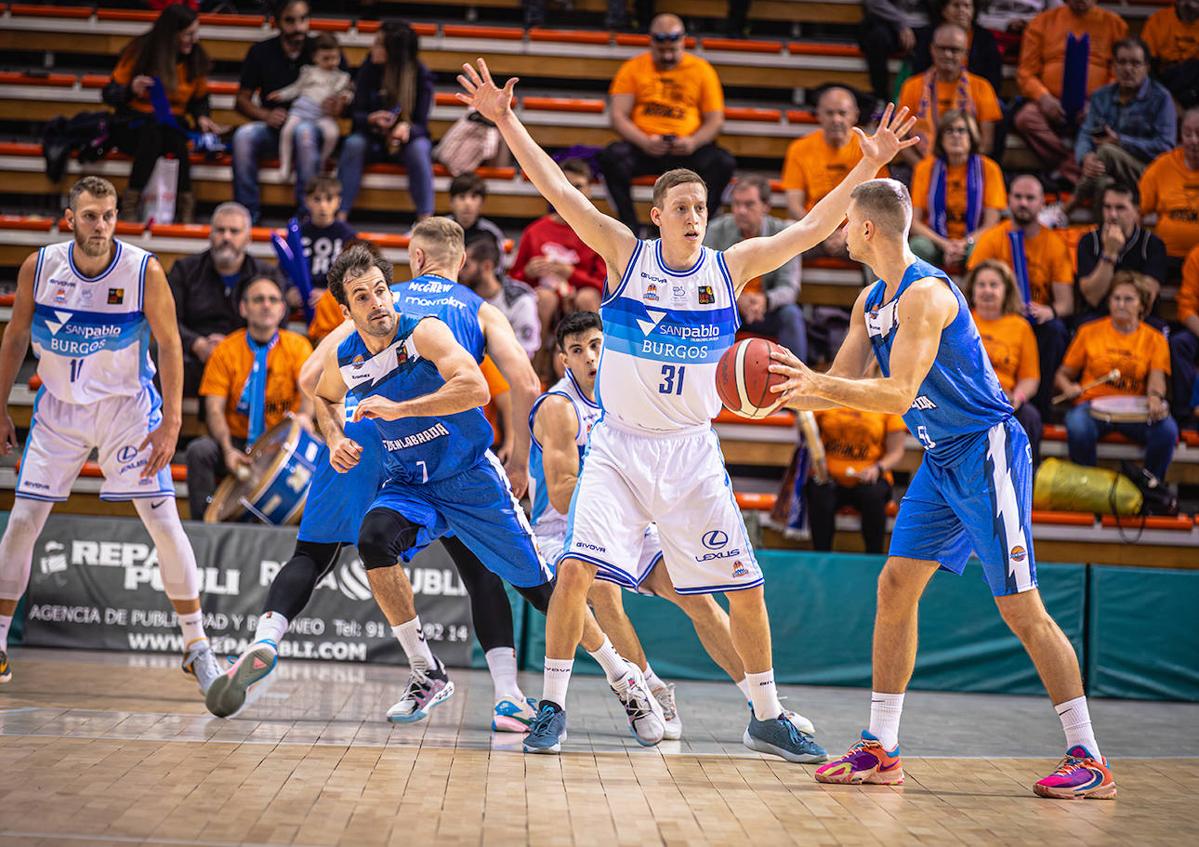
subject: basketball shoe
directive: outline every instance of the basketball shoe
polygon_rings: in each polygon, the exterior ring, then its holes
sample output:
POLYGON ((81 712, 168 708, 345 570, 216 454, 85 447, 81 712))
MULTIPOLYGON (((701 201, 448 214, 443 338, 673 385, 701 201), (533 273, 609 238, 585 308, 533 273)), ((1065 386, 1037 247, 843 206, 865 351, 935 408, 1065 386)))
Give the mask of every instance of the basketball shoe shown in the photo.
POLYGON ((665 731, 665 722, 661 705, 648 689, 642 671, 633 664, 626 662, 627 670, 625 675, 617 682, 610 686, 624 707, 631 733, 641 746, 654 746, 663 739, 665 731))
POLYGON ((509 696, 505 696, 496 701, 491 728, 495 732, 525 733, 529 731, 529 726, 537 714, 537 702, 531 698, 521 699, 509 696))
POLYGON ((814 775, 817 781, 830 784, 860 784, 864 783, 897 785, 903 783, 904 779, 899 746, 890 752, 886 751, 876 737, 867 731, 863 731, 860 740, 853 745, 844 756, 817 769, 814 775))
POLYGON ((182 662, 183 671, 194 676, 202 693, 206 695, 212 684, 222 674, 209 642, 206 638, 195 641, 194 646, 190 646, 182 662))
POLYGON ((278 646, 274 641, 262 640, 253 643, 226 672, 220 673, 207 689, 205 700, 207 709, 214 715, 222 718, 231 716, 244 706, 251 690, 262 690, 259 684, 273 672, 278 663, 278 646))
POLYGON ((819 763, 827 760, 827 752, 817 743, 811 735, 800 731, 784 712, 776 718, 764 721, 758 719, 751 710, 750 722, 743 735, 743 744, 750 749, 760 752, 778 756, 788 761, 798 763, 819 763))
MULTIPOLYGON (((783 716, 794 725, 797 730, 802 733, 811 736, 815 736, 815 729, 811 720, 800 714, 790 710, 784 709, 783 716)), ((752 701, 747 701, 749 710, 753 715, 753 706, 752 701)), ((779 700, 784 700, 787 698, 783 697, 779 700)))
POLYGON ((549 701, 541 700, 536 716, 530 725, 528 734, 523 741, 523 750, 527 753, 560 753, 561 745, 567 738, 566 727, 566 715, 564 709, 549 701))
POLYGON ((675 686, 671 683, 657 688, 650 688, 651 693, 658 703, 662 711, 664 727, 663 740, 677 740, 681 738, 682 732, 682 725, 674 695, 675 686))
POLYGON ((433 708, 449 699, 454 694, 454 685, 448 678, 443 665, 439 661, 436 669, 427 669, 413 664, 405 693, 398 702, 388 709, 387 718, 391 723, 410 723, 423 720, 433 708))
POLYGON ((1034 783, 1033 790, 1039 796, 1052 799, 1113 799, 1118 795, 1115 782, 1106 759, 1098 760, 1083 746, 1077 745, 1069 749, 1054 773, 1034 783))
POLYGON ((0 649, 0 683, 6 683, 12 680, 12 676, 11 667, 7 652, 0 649))

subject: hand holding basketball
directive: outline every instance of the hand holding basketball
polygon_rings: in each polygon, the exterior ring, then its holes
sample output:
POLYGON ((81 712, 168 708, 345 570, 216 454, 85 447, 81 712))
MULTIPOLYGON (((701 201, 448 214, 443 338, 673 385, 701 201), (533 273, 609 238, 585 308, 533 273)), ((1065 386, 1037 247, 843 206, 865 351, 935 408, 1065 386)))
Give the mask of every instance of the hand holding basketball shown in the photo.
POLYGON ((770 372, 771 355, 775 351, 786 351, 774 342, 759 338, 750 338, 736 343, 725 352, 718 365, 716 383, 718 393, 723 404, 731 411, 743 417, 754 419, 766 417, 778 408, 782 399, 775 393, 775 387, 783 382, 783 378, 770 372))
POLYGON ((780 395, 780 402, 786 405, 796 398, 813 394, 815 373, 787 349, 776 345, 771 352, 770 372, 777 380, 770 389, 780 395))

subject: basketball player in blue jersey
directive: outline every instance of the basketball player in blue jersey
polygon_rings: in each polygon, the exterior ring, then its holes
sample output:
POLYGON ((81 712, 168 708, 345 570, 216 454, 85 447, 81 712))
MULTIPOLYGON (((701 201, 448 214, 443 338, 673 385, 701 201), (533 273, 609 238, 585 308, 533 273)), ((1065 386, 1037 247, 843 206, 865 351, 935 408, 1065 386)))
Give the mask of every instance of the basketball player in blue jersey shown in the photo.
POLYGON ((206 691, 220 671, 203 629, 196 561, 180 522, 169 467, 181 425, 182 352, 173 299, 162 267, 151 254, 114 238, 118 199, 112 183, 90 175, 73 185, 65 217, 75 239, 42 248, 21 265, 13 313, 0 345, 0 454, 7 455, 17 446, 15 425, 7 412, 8 400, 31 339, 43 385, 38 392, 20 468, 14 504, 0 546, 0 683, 12 678, 5 644, 15 608, 28 583, 34 546, 54 503, 68 500, 73 483, 94 447, 104 476, 100 497, 108 501, 132 501, 157 549, 163 587, 176 612, 183 635, 184 667, 206 691), (148 351, 151 337, 158 343, 162 398, 153 385, 155 368, 148 351))
POLYGON ((881 277, 858 296, 847 337, 827 375, 812 372, 788 353, 776 354, 771 370, 788 378, 778 389, 787 404, 802 410, 839 405, 879 413, 900 414, 925 447, 925 456, 900 505, 887 562, 879 579, 873 653, 873 690, 869 728, 843 757, 816 770, 816 779, 828 783, 899 783, 904 780, 897 734, 903 700, 916 658, 918 601, 937 569, 961 574, 972 551, 979 557, 1001 615, 1028 652, 1055 705, 1066 733, 1068 752, 1055 772, 1034 785, 1036 794, 1052 798, 1113 798, 1116 784, 1095 740, 1076 656, 1067 638, 1048 614, 1037 590, 1031 526, 1032 465, 1028 440, 998 382, 962 294, 944 272, 913 256, 906 241, 913 211, 907 188, 897 181, 881 178, 855 188, 848 211, 847 242, 850 256, 874 269, 881 277), (872 351, 883 376, 865 378, 872 351))
POLYGON ((596 395, 604 415, 591 434, 586 460, 570 508, 566 541, 548 621, 544 692, 537 718, 525 742, 526 752, 558 752, 565 729, 566 693, 589 590, 598 571, 621 585, 635 586, 645 528, 656 521, 671 581, 680 594, 725 593, 729 603, 731 634, 749 683, 754 710, 743 739, 751 748, 798 762, 824 761, 824 750, 786 718, 775 689, 770 635, 759 570, 710 423, 721 407, 715 388, 715 368, 739 326, 736 297, 748 281, 774 269, 828 237, 842 222, 850 191, 917 139, 901 140, 914 123, 904 110, 893 116, 889 107, 875 136, 860 135, 863 158, 839 186, 818 202, 803 220, 770 237, 748 239, 721 253, 702 246, 707 223, 706 187, 696 173, 681 169, 667 172, 655 182, 650 220, 661 229, 661 240, 641 241, 618 221, 601 213, 569 183, 511 110, 515 78, 499 89, 481 58, 476 66, 464 65, 459 99, 495 123, 530 181, 582 239, 605 259, 609 274, 601 310, 604 323, 604 352, 597 374, 596 395))

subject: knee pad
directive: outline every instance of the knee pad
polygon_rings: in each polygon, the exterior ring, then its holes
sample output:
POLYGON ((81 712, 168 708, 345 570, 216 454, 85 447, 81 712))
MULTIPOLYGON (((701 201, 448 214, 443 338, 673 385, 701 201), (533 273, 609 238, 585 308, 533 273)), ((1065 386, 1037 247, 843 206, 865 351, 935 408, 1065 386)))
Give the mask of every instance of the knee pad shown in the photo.
POLYGON ((159 568, 165 592, 170 599, 190 599, 198 597, 200 587, 194 551, 183 529, 174 499, 172 496, 167 503, 162 503, 158 509, 154 509, 149 499, 134 499, 135 508, 158 551, 159 568))
POLYGON ((388 509, 376 509, 368 512, 363 521, 357 547, 366 570, 396 565, 402 559, 402 554, 414 546, 420 528, 398 513, 388 509))

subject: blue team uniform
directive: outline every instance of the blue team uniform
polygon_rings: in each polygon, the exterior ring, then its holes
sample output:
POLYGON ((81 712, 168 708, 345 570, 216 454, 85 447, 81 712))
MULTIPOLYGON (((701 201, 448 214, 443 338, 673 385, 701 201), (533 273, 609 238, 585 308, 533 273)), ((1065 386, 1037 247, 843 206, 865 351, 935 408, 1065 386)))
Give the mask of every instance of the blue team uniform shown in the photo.
POLYGON ((907 268, 894 297, 885 303, 885 281, 878 280, 865 299, 866 323, 873 351, 884 376, 890 376, 890 350, 898 327, 898 301, 913 282, 929 276, 943 280, 958 301, 958 315, 942 332, 937 356, 903 421, 925 448, 925 456, 901 503, 891 542, 890 555, 939 562, 942 568, 960 575, 972 550, 980 557, 989 586, 996 597, 1016 593, 1036 587, 1036 572, 1031 540, 1032 463, 1028 440, 998 382, 962 293, 944 272, 919 259, 907 268))

